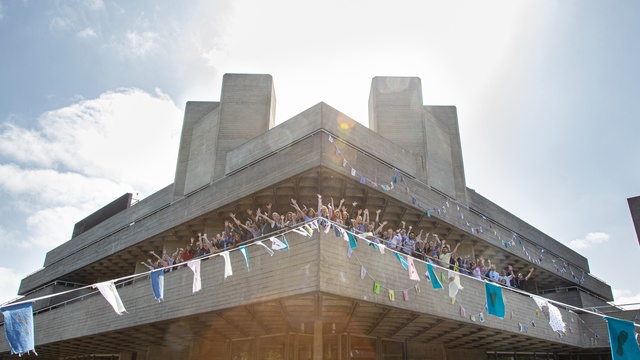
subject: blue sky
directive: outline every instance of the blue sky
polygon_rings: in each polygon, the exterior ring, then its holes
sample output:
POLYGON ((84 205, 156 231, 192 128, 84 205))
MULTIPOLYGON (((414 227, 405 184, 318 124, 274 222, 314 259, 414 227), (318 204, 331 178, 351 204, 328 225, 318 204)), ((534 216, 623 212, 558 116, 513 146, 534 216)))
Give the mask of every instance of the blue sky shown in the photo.
POLYGON ((172 1, 0 1, 0 194, 0 250, 9 255, 0 265, 0 302, 15 297, 20 279, 41 267, 47 251, 69 239, 74 223, 126 192, 147 196, 173 181, 184 103, 191 100, 218 101, 223 73, 267 73, 273 75, 277 99, 276 120, 279 124, 322 100, 367 126, 367 106, 370 83, 373 76, 416 76, 422 79, 424 104, 457 105, 468 186, 589 259, 592 273, 610 284, 619 303, 640 302, 640 284, 632 274, 640 253, 626 199, 640 194, 640 108, 640 40, 640 3, 633 1, 397 1, 327 1, 320 4, 301 1, 191 1, 188 6, 172 1))

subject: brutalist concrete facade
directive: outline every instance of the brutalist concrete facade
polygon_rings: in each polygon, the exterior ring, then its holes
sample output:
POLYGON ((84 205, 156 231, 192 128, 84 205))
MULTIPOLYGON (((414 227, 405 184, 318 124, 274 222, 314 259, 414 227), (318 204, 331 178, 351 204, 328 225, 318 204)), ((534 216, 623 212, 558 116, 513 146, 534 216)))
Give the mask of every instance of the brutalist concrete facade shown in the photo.
MULTIPOLYGON (((462 241, 461 250, 475 257, 484 254, 517 265, 519 271, 535 265, 539 294, 577 306, 597 306, 613 299, 609 285, 590 275, 587 259, 466 187, 456 107, 423 105, 421 80, 417 78, 374 77, 369 102, 370 129, 321 102, 276 127, 274 82, 270 75, 226 74, 219 102, 187 102, 174 183, 47 253, 43 269, 22 280, 19 293, 31 298, 69 289, 72 284, 90 284, 146 271, 139 264, 150 250, 175 249, 199 232, 219 233, 228 215, 272 203, 279 213, 290 211, 289 198, 314 207, 317 193, 337 199, 356 200, 362 207, 383 209, 381 216, 395 228, 401 220, 454 242, 462 241), (424 212, 441 206, 446 200, 471 215, 489 221, 505 233, 516 233, 530 245, 542 248, 585 272, 584 282, 556 268, 549 260, 532 265, 517 246, 506 247, 493 233, 472 231, 465 218, 450 213, 424 212), (343 159, 349 159, 349 166, 387 179, 395 173, 411 182, 411 191, 388 191, 362 183, 351 174, 343 159), (416 206, 415 194, 420 194, 420 207, 416 206)), ((562 310, 564 320, 572 324, 571 332, 560 336, 541 320, 533 331, 521 332, 512 318, 502 320, 487 316, 483 323, 462 315, 445 292, 433 292, 423 280, 422 291, 413 291, 408 301, 372 293, 371 282, 361 278, 361 267, 372 268, 380 282, 406 290, 415 286, 393 257, 383 257, 363 246, 357 249, 358 261, 346 256, 348 244, 332 234, 317 230, 310 238, 292 233, 286 235, 291 249, 271 256, 256 246, 248 247, 252 270, 245 269, 244 257, 232 255, 233 276, 223 279, 223 263, 219 257, 203 261, 202 291, 191 294, 192 272, 186 267, 166 274, 165 302, 151 302, 148 280, 138 280, 119 289, 128 314, 117 316, 99 295, 83 293, 81 300, 51 298, 44 304, 35 303, 36 350, 45 358, 100 358, 98 354, 123 359, 338 359, 360 358, 433 359, 487 359, 499 352, 564 359, 573 354, 607 354, 606 343, 595 341, 578 314, 562 310)), ((484 303, 482 282, 464 278, 465 308, 482 309, 484 303)), ((535 303, 527 296, 506 291, 506 303, 524 313, 536 313, 535 303)), ((6 339, 0 339, 1 356, 9 357, 6 339)))

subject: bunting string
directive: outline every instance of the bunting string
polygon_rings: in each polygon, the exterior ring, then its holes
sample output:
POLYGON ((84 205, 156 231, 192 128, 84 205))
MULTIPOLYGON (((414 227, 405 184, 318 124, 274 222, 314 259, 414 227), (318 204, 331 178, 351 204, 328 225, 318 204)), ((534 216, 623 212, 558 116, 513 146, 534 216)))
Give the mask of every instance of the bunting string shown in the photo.
MULTIPOLYGON (((450 198, 428 185, 427 187, 441 194, 445 198, 440 206, 429 206, 422 195, 418 193, 409 186, 408 181, 419 182, 410 176, 404 174, 396 168, 390 168, 390 174, 387 181, 380 181, 374 176, 354 167, 345 156, 333 135, 325 131, 330 142, 334 145, 336 156, 340 156, 342 165, 346 170, 362 184, 367 184, 374 188, 384 191, 390 191, 395 189, 406 192, 411 198, 412 204, 420 209, 430 218, 433 213, 441 217, 458 219, 469 232, 476 235, 489 233, 493 235, 505 249, 515 246, 516 242, 521 246, 524 257, 533 264, 541 266, 546 254, 558 273, 565 274, 570 273, 574 283, 585 284, 585 271, 576 265, 571 264, 558 255, 553 254, 529 240, 513 231, 510 231, 476 210, 472 210, 460 203, 450 198), (510 232, 510 237, 505 241, 500 233, 505 230, 510 232), (572 266, 578 270, 579 276, 573 271, 572 266), (531 249, 538 248, 537 252, 531 249)), ((347 141, 337 138, 347 146, 347 141)))

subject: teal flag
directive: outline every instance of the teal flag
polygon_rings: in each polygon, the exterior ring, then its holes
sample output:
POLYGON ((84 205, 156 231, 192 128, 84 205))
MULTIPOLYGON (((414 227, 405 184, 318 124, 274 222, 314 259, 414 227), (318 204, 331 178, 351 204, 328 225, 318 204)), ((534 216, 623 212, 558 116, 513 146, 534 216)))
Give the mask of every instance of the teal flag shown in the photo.
POLYGON ((408 261, 402 256, 397 252, 394 252, 395 255, 399 262, 401 263, 405 270, 408 270, 408 261))
POLYGON ((357 247, 357 243, 354 234, 353 234, 349 232, 347 233, 348 235, 350 247, 352 249, 357 247))
POLYGON ((611 352, 613 360, 623 360, 640 359, 640 351, 635 336, 634 322, 608 317, 603 318, 607 322, 609 334, 611 352))
POLYGON ((427 264, 427 270, 428 280, 430 280, 434 289, 442 289, 443 287, 442 285, 435 274, 432 264, 428 263, 427 264))
POLYGON ((242 254, 244 255, 247 268, 248 272, 249 270, 249 262, 248 255, 247 251, 246 246, 242 246, 239 248, 242 254))
POLYGON ((505 313, 505 306, 502 291, 502 287, 493 283, 485 281, 485 289, 487 305, 487 313, 493 315, 501 319, 504 319, 505 313))

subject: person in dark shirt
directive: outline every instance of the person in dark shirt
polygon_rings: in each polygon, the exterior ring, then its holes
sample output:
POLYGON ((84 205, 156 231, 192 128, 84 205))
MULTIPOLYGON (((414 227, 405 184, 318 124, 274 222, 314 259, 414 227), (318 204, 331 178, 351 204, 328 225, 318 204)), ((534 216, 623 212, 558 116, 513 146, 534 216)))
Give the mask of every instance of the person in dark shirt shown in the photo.
POLYGON ((518 289, 525 290, 526 292, 527 282, 529 280, 534 270, 533 266, 526 277, 521 273, 518 273, 518 276, 516 282, 516 286, 518 289))

